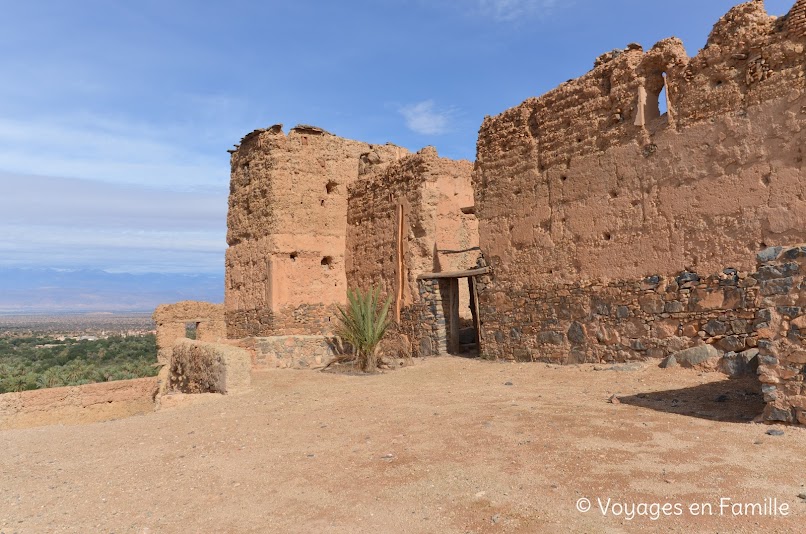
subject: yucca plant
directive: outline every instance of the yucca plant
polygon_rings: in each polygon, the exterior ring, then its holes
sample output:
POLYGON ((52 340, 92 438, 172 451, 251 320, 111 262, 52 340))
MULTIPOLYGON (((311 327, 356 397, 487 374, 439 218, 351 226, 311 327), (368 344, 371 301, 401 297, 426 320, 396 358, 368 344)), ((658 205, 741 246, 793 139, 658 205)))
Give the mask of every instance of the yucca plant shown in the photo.
POLYGON ((387 329, 389 324, 388 312, 391 304, 391 296, 387 298, 382 305, 380 301, 380 287, 374 287, 365 293, 360 289, 348 290, 348 304, 347 308, 338 307, 340 323, 337 328, 337 335, 352 346, 354 358, 359 367, 366 372, 373 372, 377 366, 377 348, 387 329))

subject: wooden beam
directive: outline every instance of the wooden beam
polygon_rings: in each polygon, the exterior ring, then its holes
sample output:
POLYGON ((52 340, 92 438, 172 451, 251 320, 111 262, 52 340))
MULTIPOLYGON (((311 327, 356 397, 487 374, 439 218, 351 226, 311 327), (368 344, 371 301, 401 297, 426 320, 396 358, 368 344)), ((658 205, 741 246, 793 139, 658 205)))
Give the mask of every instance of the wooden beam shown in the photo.
POLYGON ((448 272, 432 273, 426 273, 420 274, 417 278, 418 280, 427 279, 437 279, 458 278, 462 278, 487 274, 490 272, 490 267, 483 267, 470 270, 448 272))

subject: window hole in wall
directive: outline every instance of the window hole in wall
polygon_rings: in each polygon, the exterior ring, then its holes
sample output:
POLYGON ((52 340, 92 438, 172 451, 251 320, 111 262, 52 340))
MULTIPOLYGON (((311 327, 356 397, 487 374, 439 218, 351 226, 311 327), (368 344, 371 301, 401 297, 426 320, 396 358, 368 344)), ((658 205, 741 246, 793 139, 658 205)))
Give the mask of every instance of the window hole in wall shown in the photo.
POLYGON ((668 110, 666 94, 666 73, 662 71, 657 71, 646 75, 644 89, 646 94, 643 106, 644 123, 640 125, 646 124, 660 117, 662 113, 666 113, 668 110))
POLYGON ((322 199, 320 201, 320 206, 325 206, 325 201, 326 200, 322 199))
POLYGON ((615 199, 616 197, 617 199, 619 195, 618 191, 614 190, 611 190, 609 193, 610 198, 615 199))
POLYGON ((298 256, 298 252, 295 251, 289 254, 290 261, 294 262, 296 261, 298 256))
POLYGON ((339 186, 338 182, 332 181, 334 180, 329 180, 326 185, 326 190, 327 194, 331 194, 338 193, 338 186, 339 186))
POLYGON ((761 181, 764 186, 769 186, 771 183, 771 175, 769 174, 764 174, 766 175, 762 176, 761 181))
POLYGON ((610 241, 612 240, 612 236, 611 233, 607 232, 604 232, 603 235, 603 239, 606 241, 610 241))
POLYGON ((329 256, 326 256, 322 258, 321 262, 320 262, 322 266, 329 270, 333 269, 333 257, 329 256))
POLYGON ((185 324, 185 337, 192 340, 196 340, 197 336, 198 328, 200 324, 199 322, 189 322, 185 324))
POLYGON ((566 180, 567 182, 568 177, 564 175, 562 176, 561 177, 561 181, 565 182, 566 180))

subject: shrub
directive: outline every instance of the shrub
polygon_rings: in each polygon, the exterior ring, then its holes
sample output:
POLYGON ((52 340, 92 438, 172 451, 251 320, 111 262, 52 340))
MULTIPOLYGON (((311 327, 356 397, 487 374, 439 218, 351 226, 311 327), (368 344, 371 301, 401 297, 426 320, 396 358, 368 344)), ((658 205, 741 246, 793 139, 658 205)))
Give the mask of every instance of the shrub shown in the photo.
POLYGON ((346 309, 339 306, 339 325, 337 329, 337 335, 344 341, 351 345, 356 363, 364 372, 374 372, 377 366, 377 352, 378 346, 389 325, 388 313, 391 302, 391 296, 381 305, 380 301, 380 287, 374 287, 365 293, 360 289, 348 290, 348 305, 346 309))

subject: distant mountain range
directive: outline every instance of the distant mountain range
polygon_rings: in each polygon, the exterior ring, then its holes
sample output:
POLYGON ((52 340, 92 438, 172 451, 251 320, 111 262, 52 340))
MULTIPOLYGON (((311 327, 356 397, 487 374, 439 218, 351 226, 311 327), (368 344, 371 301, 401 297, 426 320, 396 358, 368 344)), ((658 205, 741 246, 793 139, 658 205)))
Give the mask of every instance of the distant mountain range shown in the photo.
POLYGON ((100 270, 87 269, 77 270, 0 268, 0 313, 91 312, 116 312, 151 311, 159 304, 177 302, 183 300, 198 300, 222 303, 224 291, 224 276, 205 274, 178 274, 148 273, 144 274, 110 273, 100 270))

